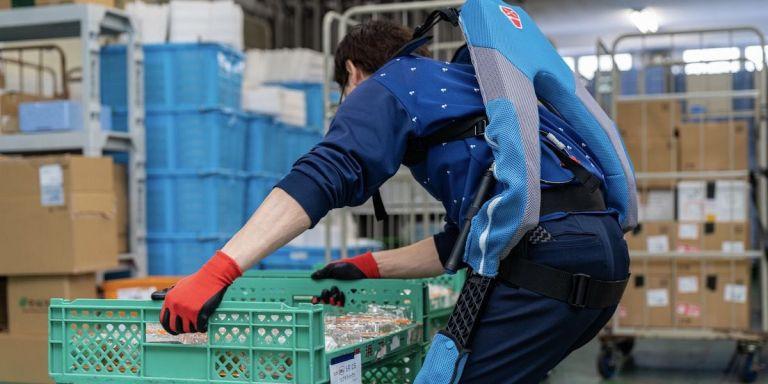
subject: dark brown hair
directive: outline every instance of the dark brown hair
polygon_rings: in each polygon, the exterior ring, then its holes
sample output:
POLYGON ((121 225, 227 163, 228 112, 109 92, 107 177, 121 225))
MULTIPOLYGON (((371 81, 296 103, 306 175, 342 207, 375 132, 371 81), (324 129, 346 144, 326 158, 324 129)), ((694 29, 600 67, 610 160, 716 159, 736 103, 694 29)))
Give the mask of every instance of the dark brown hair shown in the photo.
MULTIPOLYGON (((362 23, 351 27, 347 35, 342 40, 335 51, 335 64, 334 79, 343 89, 348 77, 348 72, 345 64, 347 60, 351 60, 359 69, 368 74, 374 73, 394 56, 401 47, 411 40, 412 33, 410 29, 392 22, 383 20, 375 20, 362 23)), ((429 52, 424 46, 414 52, 423 56, 429 56, 429 52)))

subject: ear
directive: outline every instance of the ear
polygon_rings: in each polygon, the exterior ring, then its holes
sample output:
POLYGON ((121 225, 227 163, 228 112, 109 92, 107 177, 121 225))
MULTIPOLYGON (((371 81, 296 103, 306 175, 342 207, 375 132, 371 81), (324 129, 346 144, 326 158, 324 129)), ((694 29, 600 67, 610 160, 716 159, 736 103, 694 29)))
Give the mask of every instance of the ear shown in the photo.
POLYGON ((356 86, 367 78, 367 75, 360 69, 349 59, 345 61, 345 66, 349 75, 349 86, 356 86))

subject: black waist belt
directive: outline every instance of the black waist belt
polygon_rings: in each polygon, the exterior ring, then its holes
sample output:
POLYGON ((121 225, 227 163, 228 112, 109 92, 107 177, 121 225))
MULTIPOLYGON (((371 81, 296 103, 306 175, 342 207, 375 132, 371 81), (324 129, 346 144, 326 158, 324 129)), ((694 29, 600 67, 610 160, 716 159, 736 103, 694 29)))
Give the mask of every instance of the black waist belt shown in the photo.
MULTIPOLYGON (((586 274, 568 272, 529 260, 528 256, 529 236, 525 236, 501 264, 498 275, 500 279, 516 286, 524 288, 544 296, 565 302, 575 307, 599 309, 610 307, 618 304, 625 289, 628 279, 613 281, 597 280, 586 274)), ((580 184, 572 184, 549 189, 542 190, 540 215, 557 212, 569 212, 602 211, 606 209, 602 193, 599 188, 593 190, 580 184)))
POLYGON ((618 304, 626 287, 628 280, 608 281, 597 280, 586 274, 572 273, 558 269, 526 259, 510 255, 507 259, 503 260, 499 272, 499 278, 513 285, 524 288, 544 296, 565 302, 575 307, 598 309, 607 308, 618 304))

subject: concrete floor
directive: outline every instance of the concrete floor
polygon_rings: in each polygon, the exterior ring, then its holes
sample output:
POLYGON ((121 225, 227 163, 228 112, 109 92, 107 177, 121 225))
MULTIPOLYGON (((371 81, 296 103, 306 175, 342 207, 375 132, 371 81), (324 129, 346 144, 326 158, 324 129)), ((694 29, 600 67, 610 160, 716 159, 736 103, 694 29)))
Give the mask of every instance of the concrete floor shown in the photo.
MULTIPOLYGON (((596 370, 596 359, 599 349, 597 339, 592 342, 572 354, 554 370, 546 384, 617 384, 632 383, 655 384, 675 384, 692 383, 711 384, 715 383, 722 384, 739 383, 737 374, 723 374, 735 347, 735 342, 711 342, 656 340, 638 340, 633 355, 634 363, 625 364, 614 379, 607 381, 602 380, 596 370)), ((763 370, 758 377, 757 383, 768 384, 768 370, 763 370)), ((762 363, 768 362, 768 351, 763 351, 762 363)))

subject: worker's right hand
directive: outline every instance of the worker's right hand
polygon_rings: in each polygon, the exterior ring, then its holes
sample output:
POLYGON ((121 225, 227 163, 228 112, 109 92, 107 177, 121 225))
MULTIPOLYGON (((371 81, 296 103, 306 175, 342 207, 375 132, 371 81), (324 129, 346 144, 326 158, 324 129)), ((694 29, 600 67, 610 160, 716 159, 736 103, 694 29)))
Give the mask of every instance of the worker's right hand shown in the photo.
POLYGON ((368 278, 381 278, 378 267, 378 265, 371 251, 364 254, 330 263, 321 269, 316 271, 311 276, 313 280, 325 279, 352 280, 368 278))
POLYGON ((166 292, 160 315, 160 322, 165 330, 173 335, 191 332, 206 332, 209 318, 220 304, 227 289, 235 279, 241 276, 242 272, 237 263, 222 251, 217 251, 213 257, 195 273, 182 279, 166 292))

